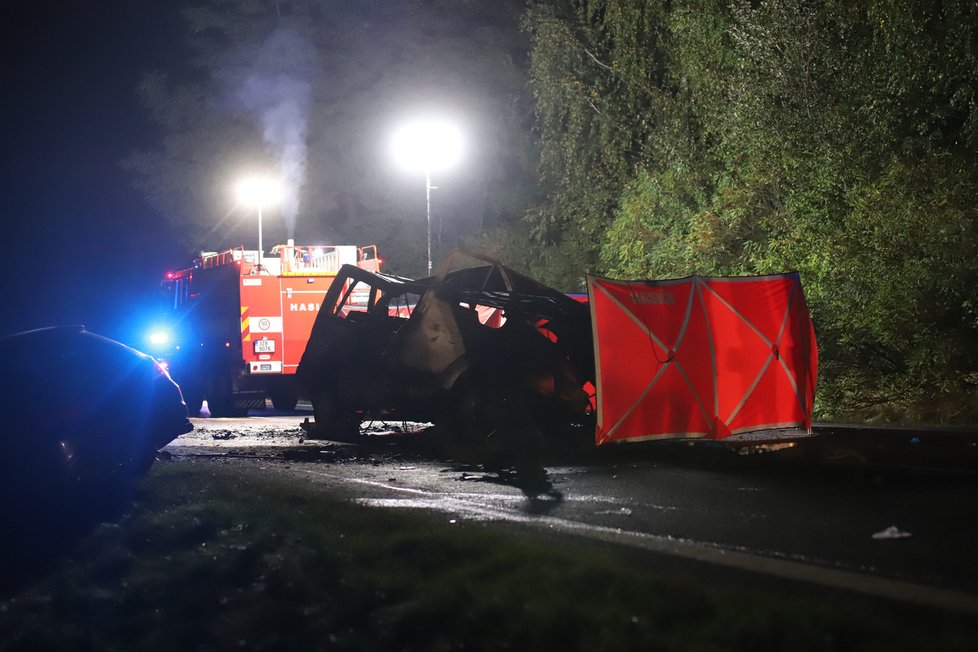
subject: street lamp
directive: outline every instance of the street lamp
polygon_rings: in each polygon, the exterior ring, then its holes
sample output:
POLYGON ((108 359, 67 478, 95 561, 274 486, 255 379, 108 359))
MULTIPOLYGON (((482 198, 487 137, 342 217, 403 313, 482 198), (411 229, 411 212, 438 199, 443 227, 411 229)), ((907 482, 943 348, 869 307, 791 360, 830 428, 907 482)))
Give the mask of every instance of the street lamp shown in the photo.
POLYGON ((395 159, 402 167, 411 171, 423 170, 425 177, 427 230, 427 270, 429 277, 432 272, 431 237, 431 190, 437 188, 431 185, 431 171, 449 168, 457 162, 461 155, 462 143, 461 135, 456 126, 447 121, 431 118, 427 118, 405 124, 393 134, 392 148, 395 159))
POLYGON ((283 192, 280 182, 268 177, 248 177, 241 180, 236 187, 236 195, 239 203, 257 208, 258 214, 258 260, 257 269, 262 272, 263 242, 262 215, 263 207, 276 203, 281 200, 283 192))

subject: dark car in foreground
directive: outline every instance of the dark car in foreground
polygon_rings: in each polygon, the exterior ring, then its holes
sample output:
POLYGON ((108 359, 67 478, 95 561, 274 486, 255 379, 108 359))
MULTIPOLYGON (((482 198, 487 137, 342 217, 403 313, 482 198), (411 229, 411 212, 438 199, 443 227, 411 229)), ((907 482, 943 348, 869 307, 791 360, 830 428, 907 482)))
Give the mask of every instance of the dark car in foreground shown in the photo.
POLYGON ((32 505, 53 500, 68 503, 76 496, 119 489, 127 486, 153 463, 156 451, 181 434, 193 429, 179 388, 155 359, 123 344, 88 331, 80 325, 43 328, 0 337, 0 394, 4 402, 0 444, 0 499, 5 510, 28 509, 32 505))

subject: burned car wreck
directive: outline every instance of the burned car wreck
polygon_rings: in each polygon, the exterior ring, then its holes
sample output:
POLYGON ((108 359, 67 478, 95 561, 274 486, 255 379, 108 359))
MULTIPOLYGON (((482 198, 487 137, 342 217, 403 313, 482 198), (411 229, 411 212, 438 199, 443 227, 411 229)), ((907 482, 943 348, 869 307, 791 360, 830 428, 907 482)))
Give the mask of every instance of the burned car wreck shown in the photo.
POLYGON ((312 400, 315 418, 311 435, 347 441, 357 436, 362 420, 379 419, 431 422, 451 441, 518 449, 533 442, 567 439, 590 419, 588 387, 595 375, 589 310, 586 305, 484 256, 458 252, 452 256, 472 256, 484 264, 415 280, 343 266, 323 302, 297 373, 301 392, 312 400))
POLYGON ((8 407, 3 434, 4 453, 0 457, 0 499, 4 512, 30 510, 35 504, 55 505, 65 509, 84 497, 126 488, 152 464, 157 450, 178 436, 193 429, 179 388, 154 358, 77 325, 39 329, 0 337, 0 387, 8 407))

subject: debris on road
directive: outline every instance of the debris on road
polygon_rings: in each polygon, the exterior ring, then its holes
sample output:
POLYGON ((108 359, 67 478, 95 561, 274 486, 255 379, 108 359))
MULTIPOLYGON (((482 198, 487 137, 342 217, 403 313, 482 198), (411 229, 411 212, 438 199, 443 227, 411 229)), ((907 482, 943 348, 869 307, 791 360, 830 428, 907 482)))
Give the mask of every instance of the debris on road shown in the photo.
POLYGON ((880 531, 873 534, 871 538, 878 540, 887 540, 906 539, 912 537, 912 533, 900 530, 897 526, 890 526, 880 531))

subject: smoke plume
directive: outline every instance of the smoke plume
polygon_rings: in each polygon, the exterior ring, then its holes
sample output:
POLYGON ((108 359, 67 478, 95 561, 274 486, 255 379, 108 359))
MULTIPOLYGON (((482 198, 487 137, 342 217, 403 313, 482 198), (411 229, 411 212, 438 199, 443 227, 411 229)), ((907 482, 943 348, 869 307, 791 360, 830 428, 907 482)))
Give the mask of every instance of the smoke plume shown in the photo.
POLYGON ((316 66, 316 53, 314 47, 294 29, 283 27, 276 30, 259 49, 254 65, 241 81, 236 93, 237 99, 245 110, 255 118, 262 130, 263 138, 268 150, 275 158, 278 168, 277 173, 286 189, 281 208, 289 237, 293 237, 299 208, 300 191, 305 182, 307 159, 307 136, 312 93, 312 81, 316 66))

